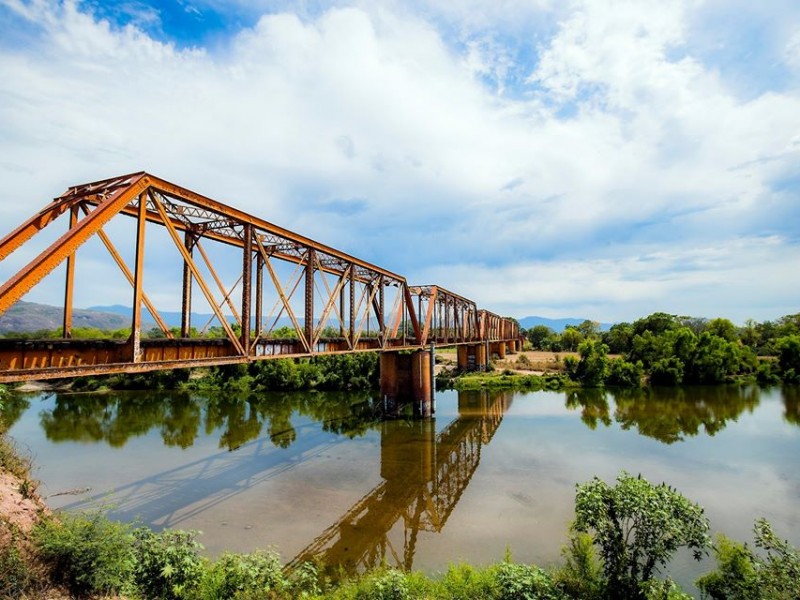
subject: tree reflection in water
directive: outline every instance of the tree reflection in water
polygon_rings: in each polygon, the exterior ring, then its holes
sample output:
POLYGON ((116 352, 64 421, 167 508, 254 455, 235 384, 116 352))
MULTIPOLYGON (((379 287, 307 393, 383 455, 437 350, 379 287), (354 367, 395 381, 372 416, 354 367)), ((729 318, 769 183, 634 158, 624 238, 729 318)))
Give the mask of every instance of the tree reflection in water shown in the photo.
MULTIPOLYGON (((669 444, 684 440, 684 436, 697 436, 702 431, 711 436, 724 429, 730 421, 735 421, 743 411, 753 412, 760 400, 760 390, 754 386, 697 386, 693 387, 625 389, 604 390, 600 389, 588 389, 574 390, 567 393, 566 406, 571 409, 581 409, 581 420, 594 430, 599 422, 607 426, 611 425, 609 395, 615 401, 614 419, 625 431, 634 428, 641 434, 669 444)), ((790 410, 787 402, 787 416, 790 410)))
MULTIPOLYGON (((305 415, 322 424, 322 430, 352 437, 361 436, 379 421, 375 401, 367 394, 341 393, 272 393, 246 396, 206 395, 160 392, 124 392, 105 394, 56 394, 53 409, 40 412, 40 422, 49 441, 56 442, 72 441, 105 442, 114 447, 122 447, 132 438, 144 435, 154 429, 159 429, 164 445, 188 448, 194 444, 202 426, 206 435, 219 431, 219 447, 231 450, 259 437, 265 428, 272 443, 277 447, 286 448, 296 440, 297 433, 292 423, 292 415, 305 415)), ((22 413, 28 405, 15 401, 8 404, 9 414, 22 413)))

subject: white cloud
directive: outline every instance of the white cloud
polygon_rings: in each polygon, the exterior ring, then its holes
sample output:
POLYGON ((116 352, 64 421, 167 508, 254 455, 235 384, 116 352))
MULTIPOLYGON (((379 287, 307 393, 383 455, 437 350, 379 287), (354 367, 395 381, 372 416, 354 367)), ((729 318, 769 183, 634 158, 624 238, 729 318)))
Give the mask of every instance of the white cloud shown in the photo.
POLYGON ((74 2, 4 0, 6 8, 36 31, 22 48, 0 44, 0 174, 0 217, 17 223, 68 185, 143 169, 410 276, 472 293, 480 304, 521 316, 541 307, 555 314, 584 310, 593 318, 635 318, 659 297, 675 298, 676 312, 714 314, 713 301, 725 288, 731 313, 746 313, 754 299, 731 291, 743 289, 742 277, 757 275, 776 300, 754 316, 775 317, 796 290, 786 275, 797 239, 793 196, 778 184, 797 176, 800 96, 796 88, 776 89, 742 100, 715 68, 689 53, 695 31, 686 26, 698 3, 670 0, 654 5, 618 0, 491 4, 470 0, 452 3, 357 3, 339 8, 320 2, 299 14, 288 10, 266 14, 218 50, 184 49, 154 40, 133 25, 120 28, 81 11, 74 2), (756 273, 747 252, 730 251, 691 275, 671 281, 669 273, 715 248, 736 249, 739 243, 758 248, 757 254, 769 267, 756 273), (513 44, 524 35, 539 53, 524 65, 513 44), (467 267, 429 266, 499 264, 470 278, 467 267), (506 294, 491 291, 498 281, 512 282, 506 294), (532 74, 526 85, 512 79, 522 69, 532 74), (574 304, 581 291, 588 295, 582 305, 574 304))

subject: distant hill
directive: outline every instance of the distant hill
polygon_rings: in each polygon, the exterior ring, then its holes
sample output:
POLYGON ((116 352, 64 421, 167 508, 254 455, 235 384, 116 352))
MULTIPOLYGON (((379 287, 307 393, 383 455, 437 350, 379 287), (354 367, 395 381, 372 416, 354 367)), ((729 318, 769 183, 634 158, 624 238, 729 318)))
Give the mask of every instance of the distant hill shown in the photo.
MULTIPOLYGON (((0 334, 5 334, 17 332, 32 332, 45 329, 52 330, 62 327, 63 317, 63 308, 49 305, 20 301, 0 316, 0 334)), ((125 316, 118 314, 90 309, 74 309, 72 323, 75 328, 86 327, 107 330, 114 330, 130 326, 130 309, 125 316)))
MULTIPOLYGON (((212 319, 211 326, 219 325, 218 320, 214 314, 210 313, 201 313, 191 312, 191 319, 192 326, 201 329, 212 319)), ((122 315, 130 315, 131 311, 131 307, 120 305, 110 305, 106 306, 92 306, 89 310, 122 315)), ((168 327, 181 327, 182 314, 178 311, 159 311, 159 314, 168 327)), ((276 328, 286 326, 292 326, 292 320, 288 317, 281 317, 278 321, 276 328)), ((143 308, 143 318, 150 320, 154 322, 156 321, 145 307, 143 308)), ((231 314, 227 316, 229 323, 235 323, 235 319, 231 314)), ((302 324, 303 320, 301 317, 297 320, 302 324)))
MULTIPOLYGON (((562 332, 568 325, 572 325, 577 326, 587 319, 572 318, 552 319, 536 316, 529 316, 519 319, 520 326, 525 329, 529 329, 537 325, 544 325, 550 328, 554 331, 558 333, 562 332)), ((600 323, 600 329, 603 331, 607 330, 614 324, 610 323, 600 323)))

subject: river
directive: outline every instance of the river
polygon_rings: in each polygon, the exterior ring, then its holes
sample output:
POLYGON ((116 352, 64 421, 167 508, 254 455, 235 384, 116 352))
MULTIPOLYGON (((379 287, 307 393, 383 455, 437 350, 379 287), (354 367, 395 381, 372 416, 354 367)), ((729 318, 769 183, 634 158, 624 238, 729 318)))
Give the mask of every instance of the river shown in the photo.
MULTIPOLYGON (((54 509, 78 510, 102 507, 113 518, 154 526, 198 530, 209 555, 274 547, 288 563, 316 555, 347 573, 386 563, 435 573, 458 561, 483 564, 499 561, 508 549, 515 560, 547 566, 557 563, 573 512, 575 485, 597 476, 610 482, 623 470, 674 486, 688 498, 704 506, 714 531, 751 543, 754 519, 766 516, 781 537, 800 547, 800 387, 770 388, 719 386, 645 390, 554 392, 437 392, 434 417, 415 421, 404 410, 387 418, 376 396, 352 393, 271 393, 248 397, 172 392, 125 392, 102 395, 46 393, 12 396, 4 413, 18 447, 32 456, 41 494, 54 509)), ((688 554, 680 554, 670 566, 670 575, 690 591, 695 577, 714 567, 710 558, 696 564, 688 554)))

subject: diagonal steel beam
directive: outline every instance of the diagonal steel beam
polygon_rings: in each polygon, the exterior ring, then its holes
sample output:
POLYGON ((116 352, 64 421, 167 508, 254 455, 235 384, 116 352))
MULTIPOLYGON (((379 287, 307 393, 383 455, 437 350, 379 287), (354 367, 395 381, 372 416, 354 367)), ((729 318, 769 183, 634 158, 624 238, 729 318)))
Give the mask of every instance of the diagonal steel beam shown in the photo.
POLYGON ((116 190, 100 203, 92 213, 63 235, 17 273, 0 288, 0 315, 13 305, 32 288, 101 228, 106 223, 133 199, 146 189, 149 183, 149 178, 143 174, 132 179, 131 183, 125 187, 116 190))
POLYGON ((194 277, 212 309, 215 313, 227 335, 230 341, 234 346, 239 354, 245 356, 247 353, 240 343, 230 326, 227 320, 218 307, 213 295, 206 284, 196 264, 186 248, 177 231, 170 221, 166 212, 160 202, 154 200, 154 204, 164 220, 164 225, 173 241, 191 270, 194 277))

